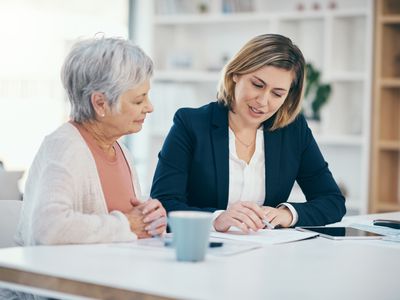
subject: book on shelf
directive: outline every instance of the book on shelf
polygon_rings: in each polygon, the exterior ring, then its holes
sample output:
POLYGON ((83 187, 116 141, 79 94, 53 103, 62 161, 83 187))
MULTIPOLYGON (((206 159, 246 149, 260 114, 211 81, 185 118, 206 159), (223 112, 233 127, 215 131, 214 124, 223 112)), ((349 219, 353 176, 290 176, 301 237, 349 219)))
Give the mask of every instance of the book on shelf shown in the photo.
POLYGON ((254 4, 252 0, 245 1, 237 0, 222 0, 222 12, 226 14, 231 13, 237 13, 250 12, 254 11, 254 4))

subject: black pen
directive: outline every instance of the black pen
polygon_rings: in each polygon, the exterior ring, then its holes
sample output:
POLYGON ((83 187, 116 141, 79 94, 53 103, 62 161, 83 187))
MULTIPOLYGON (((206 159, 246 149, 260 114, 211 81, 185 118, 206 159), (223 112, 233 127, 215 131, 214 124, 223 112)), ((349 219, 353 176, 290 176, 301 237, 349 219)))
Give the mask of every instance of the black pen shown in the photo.
MULTIPOLYGON (((209 245, 210 248, 222 247, 223 246, 223 242, 210 242, 209 245)), ((170 240, 164 240, 164 246, 167 247, 171 247, 172 245, 172 241, 170 240)))

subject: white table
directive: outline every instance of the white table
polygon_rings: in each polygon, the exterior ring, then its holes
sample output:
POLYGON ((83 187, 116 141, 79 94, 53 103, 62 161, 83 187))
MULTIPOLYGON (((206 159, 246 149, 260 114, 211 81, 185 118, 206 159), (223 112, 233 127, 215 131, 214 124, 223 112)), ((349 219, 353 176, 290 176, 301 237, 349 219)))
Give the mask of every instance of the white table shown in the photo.
MULTIPOLYGON (((241 254, 225 257, 208 256, 206 261, 201 263, 182 263, 176 262, 172 251, 104 245, 43 246, 39 247, 11 248, 0 250, 0 285, 17 287, 27 290, 37 287, 41 288, 44 295, 55 296, 54 291, 77 296, 114 299, 153 299, 168 298, 201 299, 366 299, 400 299, 400 243, 395 243, 380 241, 334 241, 322 238, 278 245, 268 246, 241 254)), ((400 219, 400 213, 369 216, 366 218, 383 217, 400 219)), ((345 219, 343 223, 366 219, 365 216, 345 219)))

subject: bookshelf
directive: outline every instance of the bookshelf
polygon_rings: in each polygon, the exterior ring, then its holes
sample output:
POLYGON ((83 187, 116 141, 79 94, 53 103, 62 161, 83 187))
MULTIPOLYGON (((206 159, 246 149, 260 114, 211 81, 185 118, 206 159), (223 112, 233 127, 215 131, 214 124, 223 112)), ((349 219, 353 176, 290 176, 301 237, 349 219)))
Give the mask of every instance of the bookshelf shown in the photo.
MULTIPOLYGON (((325 0, 307 1, 283 0, 279 1, 269 0, 229 1, 219 0, 152 0, 147 25, 150 29, 151 35, 148 51, 155 61, 155 73, 151 94, 155 110, 149 118, 147 126, 147 143, 152 148, 141 157, 144 178, 142 182, 151 182, 157 160, 157 154, 172 123, 173 114, 179 107, 198 107, 215 99, 221 67, 247 41, 258 34, 269 33, 278 33, 288 36, 299 46, 308 62, 312 62, 322 73, 322 81, 332 84, 332 94, 327 105, 322 110, 322 120, 319 131, 314 131, 317 141, 336 179, 347 192, 347 206, 350 214, 366 213, 368 209, 368 201, 371 112, 371 99, 373 16, 373 0, 325 0), (247 6, 243 7, 237 4, 247 1, 247 6)), ((302 196, 295 187, 290 199, 303 201, 302 196)))
POLYGON ((371 176, 370 211, 377 212, 400 211, 400 2, 395 0, 376 0, 375 35, 376 42, 375 47, 374 91, 373 100, 373 117, 372 154, 371 158, 372 170, 371 176))

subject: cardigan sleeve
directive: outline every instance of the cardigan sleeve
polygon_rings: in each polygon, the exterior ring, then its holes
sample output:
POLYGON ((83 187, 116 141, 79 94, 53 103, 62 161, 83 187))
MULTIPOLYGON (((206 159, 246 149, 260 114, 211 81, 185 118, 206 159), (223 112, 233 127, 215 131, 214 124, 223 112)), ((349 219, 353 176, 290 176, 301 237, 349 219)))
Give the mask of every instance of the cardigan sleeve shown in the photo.
POLYGON ((298 219, 297 226, 314 225, 323 225, 340 221, 346 212, 345 204, 345 200, 330 171, 311 132, 306 123, 305 119, 301 117, 301 139, 302 149, 300 165, 296 179, 306 198, 307 202, 303 203, 291 203, 298 213, 298 219))
POLYGON ((37 154, 29 172, 24 197, 23 205, 17 238, 22 245, 58 244, 102 243, 132 241, 136 239, 136 235, 131 231, 129 222, 123 213, 118 211, 108 212, 97 186, 89 184, 97 173, 86 172, 88 165, 87 156, 81 151, 75 151, 71 141, 62 138, 54 139, 46 138, 37 154), (69 147, 64 146, 69 143, 69 147))
POLYGON ((126 217, 120 212, 116 211, 106 214, 84 213, 74 207, 74 199, 76 196, 73 175, 68 172, 64 167, 56 162, 49 162, 45 167, 40 177, 37 182, 37 188, 32 200, 34 201, 33 213, 31 231, 32 229, 32 244, 52 244, 101 243, 130 241, 136 239, 136 235, 131 232, 129 223, 126 217))

